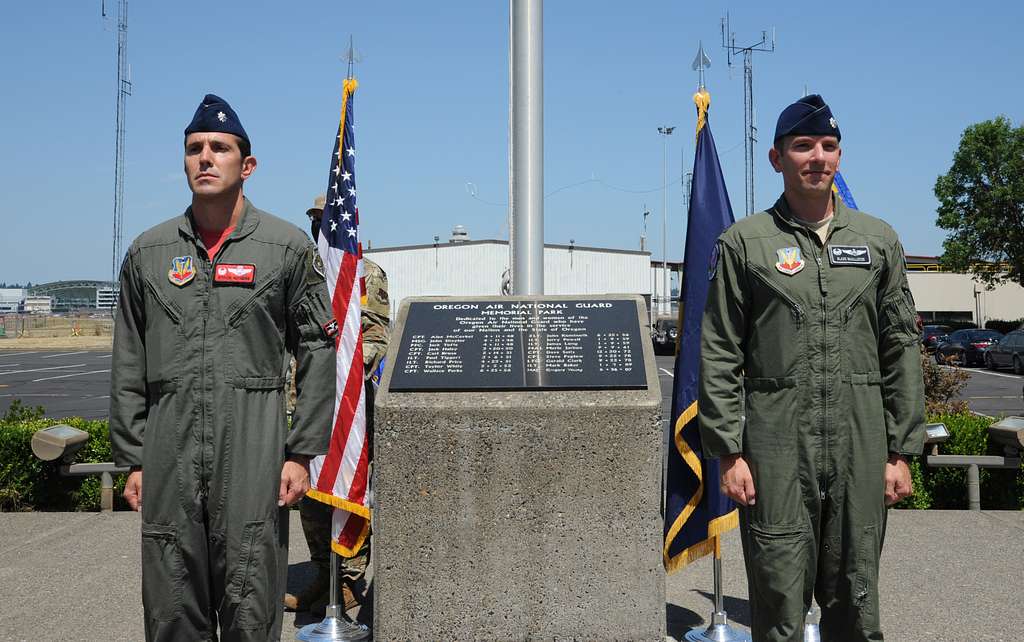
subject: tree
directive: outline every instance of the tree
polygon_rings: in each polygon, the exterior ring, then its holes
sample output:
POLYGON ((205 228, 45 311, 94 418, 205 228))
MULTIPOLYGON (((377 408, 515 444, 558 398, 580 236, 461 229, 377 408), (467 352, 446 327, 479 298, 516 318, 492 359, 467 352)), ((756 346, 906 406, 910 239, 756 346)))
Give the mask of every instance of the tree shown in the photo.
POLYGON ((1024 285, 1024 126, 1014 128, 1008 118, 1002 116, 968 126, 964 132, 949 172, 937 178, 934 191, 939 201, 937 226, 950 232, 944 242, 943 266, 953 270, 970 274, 989 287, 1008 281, 1024 285))

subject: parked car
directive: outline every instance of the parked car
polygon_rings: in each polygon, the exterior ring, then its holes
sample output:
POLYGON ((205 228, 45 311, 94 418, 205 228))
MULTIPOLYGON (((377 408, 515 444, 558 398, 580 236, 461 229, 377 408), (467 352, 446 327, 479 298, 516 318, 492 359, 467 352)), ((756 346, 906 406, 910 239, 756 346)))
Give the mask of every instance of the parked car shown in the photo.
POLYGON ((936 347, 935 354, 935 361, 940 364, 953 363, 966 366, 983 364, 985 351, 1003 337, 1002 333, 993 330, 963 329, 950 333, 947 338, 936 347))
POLYGON ((1024 330, 1016 330, 1008 333, 995 344, 985 351, 984 362, 989 369, 1006 368, 1011 368, 1015 374, 1024 374, 1024 330))
POLYGON ((652 340, 655 353, 674 353, 678 332, 676 319, 669 318, 657 319, 652 329, 652 340))
POLYGON ((933 353, 938 343, 953 330, 949 326, 941 325, 924 325, 922 333, 922 342, 927 352, 933 353))

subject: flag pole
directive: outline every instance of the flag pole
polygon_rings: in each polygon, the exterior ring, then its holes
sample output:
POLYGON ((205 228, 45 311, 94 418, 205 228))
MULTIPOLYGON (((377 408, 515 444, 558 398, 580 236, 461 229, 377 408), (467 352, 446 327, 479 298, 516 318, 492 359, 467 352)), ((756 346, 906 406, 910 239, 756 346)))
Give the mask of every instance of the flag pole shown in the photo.
POLYGON ((734 629, 729 625, 727 614, 724 607, 724 597, 722 585, 721 540, 720 535, 714 537, 713 579, 714 585, 714 610, 711 617, 711 623, 705 628, 696 627, 690 630, 683 638, 688 642, 750 642, 751 638, 747 633, 734 629))
MULTIPOLYGON (((334 537, 332 533, 330 545, 329 562, 330 567, 329 580, 329 600, 323 621, 304 626, 296 635, 296 639, 305 642, 359 642, 371 639, 372 632, 369 626, 351 621, 346 617, 344 604, 340 598, 339 568, 341 557, 334 548, 334 537)), ((360 61, 359 56, 354 47, 353 37, 350 35, 348 48, 344 59, 347 63, 347 80, 354 81, 354 64, 360 61)), ((339 143, 338 148, 339 160, 342 149, 339 143)), ((358 221, 358 212, 355 213, 358 221)), ((335 508, 334 512, 340 509, 335 508)))
MULTIPOLYGON (((722 568, 721 535, 717 534, 713 538, 713 570, 714 608, 711 618, 711 623, 705 628, 696 627, 690 630, 683 638, 689 642, 751 642, 751 637, 747 633, 734 629, 729 625, 727 614, 724 607, 724 596, 722 584, 722 568)), ((711 61, 700 42, 697 54, 692 64, 692 69, 698 72, 698 93, 705 91, 704 80, 704 69, 710 67, 711 61)))
POLYGON ((339 591, 338 570, 340 558, 332 546, 330 554, 330 573, 329 604, 326 609, 326 616, 321 622, 310 624, 302 628, 296 635, 296 639, 305 642, 358 642, 371 639, 371 632, 368 626, 350 621, 345 617, 343 605, 339 603, 339 591))

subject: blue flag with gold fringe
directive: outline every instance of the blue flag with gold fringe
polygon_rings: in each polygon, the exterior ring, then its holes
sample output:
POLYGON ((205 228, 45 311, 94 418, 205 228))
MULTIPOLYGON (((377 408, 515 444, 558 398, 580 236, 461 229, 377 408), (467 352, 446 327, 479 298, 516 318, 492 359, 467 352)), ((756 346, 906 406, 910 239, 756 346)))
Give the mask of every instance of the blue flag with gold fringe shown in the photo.
POLYGON ((734 220, 714 141, 707 119, 710 96, 703 88, 693 97, 698 109, 697 137, 686 238, 683 281, 680 302, 679 345, 674 366, 674 387, 667 468, 663 557, 666 570, 670 573, 717 549, 717 536, 738 525, 738 515, 732 500, 720 492, 718 459, 704 460, 698 427, 697 406, 700 371, 701 323, 707 295, 712 257, 719 236, 734 220))

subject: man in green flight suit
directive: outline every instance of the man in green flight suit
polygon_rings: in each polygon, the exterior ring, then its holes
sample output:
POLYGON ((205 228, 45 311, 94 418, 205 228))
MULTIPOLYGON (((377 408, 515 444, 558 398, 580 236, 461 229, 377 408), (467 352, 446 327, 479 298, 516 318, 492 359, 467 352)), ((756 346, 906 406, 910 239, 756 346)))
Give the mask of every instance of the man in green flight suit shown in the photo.
MULTIPOLYGON (((390 306, 386 273, 374 262, 363 256, 366 303, 362 306, 361 315, 366 404, 367 432, 371 441, 370 453, 372 457, 373 401, 381 362, 386 354, 390 336, 390 306)), ((311 582, 297 594, 285 593, 284 606, 292 610, 306 610, 322 616, 329 600, 330 554, 333 508, 312 498, 302 498, 299 507, 302 525, 316 574, 311 582)), ((360 604, 359 620, 368 623, 372 621, 371 614, 372 605, 367 598, 367 588, 364 578, 369 560, 371 540, 368 536, 354 557, 340 560, 340 598, 345 612, 360 604)), ((310 230, 315 242, 318 237, 326 196, 322 194, 316 197, 313 206, 306 213, 310 220, 310 230)))
POLYGON ((316 249, 298 228, 254 207, 243 195, 243 184, 256 167, 249 140, 235 112, 222 98, 207 94, 185 131, 184 169, 193 199, 186 212, 141 234, 129 249, 121 271, 111 382, 110 432, 115 463, 132 467, 123 494, 131 507, 142 512, 142 590, 146 637, 150 641, 217 640, 230 641, 279 640, 283 615, 280 607, 287 572, 288 510, 309 488, 308 460, 326 451, 334 396, 329 384, 335 378, 334 321, 316 249), (297 402, 290 431, 285 417, 285 353, 293 354, 297 363, 297 402))
POLYGON ((720 236, 712 258, 711 281, 702 327, 702 366, 699 415, 705 457, 721 458, 721 489, 740 505, 741 530, 752 615, 753 640, 799 642, 813 593, 821 607, 821 638, 826 641, 883 640, 879 624, 878 565, 886 524, 886 506, 912 493, 907 456, 922 453, 924 436, 924 402, 915 307, 906 279, 903 250, 895 231, 883 221, 845 206, 832 189, 840 158, 840 129, 821 96, 810 95, 787 107, 780 115, 769 159, 784 181, 784 193, 770 209, 738 221, 720 236))

